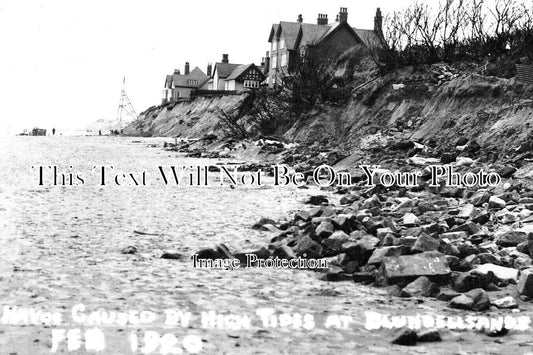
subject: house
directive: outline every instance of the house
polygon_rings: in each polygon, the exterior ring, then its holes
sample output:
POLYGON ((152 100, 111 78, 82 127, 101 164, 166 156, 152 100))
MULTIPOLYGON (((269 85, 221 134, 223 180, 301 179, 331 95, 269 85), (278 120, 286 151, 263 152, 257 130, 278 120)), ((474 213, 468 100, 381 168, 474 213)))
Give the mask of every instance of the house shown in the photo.
POLYGON ((229 58, 228 54, 223 54, 222 61, 215 64, 214 69, 213 67, 212 81, 209 87, 210 90, 227 91, 236 91, 248 88, 258 88, 260 83, 264 81, 266 77, 260 67, 258 67, 254 64, 237 64, 229 63, 229 58))
POLYGON ((374 29, 370 30, 353 28, 349 25, 347 8, 342 7, 335 22, 329 25, 327 14, 319 14, 316 24, 304 23, 300 14, 296 22, 281 22, 272 26, 268 40, 271 46, 270 55, 270 67, 267 82, 270 87, 281 83, 281 79, 288 74, 292 61, 302 48, 312 46, 327 56, 338 56, 348 49, 358 45, 363 45, 370 48, 382 45, 383 41, 382 26, 383 17, 378 7, 374 20, 374 29))
MULTIPOLYGON (((162 103, 173 102, 183 98, 191 98, 191 92, 195 91, 199 89, 206 88, 210 79, 211 78, 196 66, 192 71, 189 70, 189 62, 186 62, 184 74, 181 74, 179 69, 175 69, 173 74, 165 76, 166 78, 162 98, 162 103)), ((208 64, 208 72, 210 71, 210 67, 208 64)))

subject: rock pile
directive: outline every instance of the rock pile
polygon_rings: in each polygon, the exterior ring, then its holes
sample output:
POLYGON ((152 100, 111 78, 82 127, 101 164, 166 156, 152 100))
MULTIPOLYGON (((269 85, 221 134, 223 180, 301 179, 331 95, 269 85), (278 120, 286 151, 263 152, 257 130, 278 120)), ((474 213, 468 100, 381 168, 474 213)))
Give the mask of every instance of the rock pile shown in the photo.
POLYGON ((451 81, 453 79, 461 75, 461 71, 446 64, 440 63, 438 64, 434 64, 430 67, 430 71, 433 77, 433 82, 439 85, 445 82, 451 81))
MULTIPOLYGON (((478 311, 483 311, 493 308, 513 308, 518 306, 514 298, 491 299, 491 292, 509 287, 517 290, 523 301, 533 298, 533 191, 525 189, 514 189, 512 183, 506 182, 497 188, 473 188, 443 186, 435 189, 422 180, 420 186, 412 188, 385 187, 381 185, 369 187, 361 183, 349 188, 338 188, 336 192, 342 194, 339 204, 332 204, 329 197, 320 195, 311 197, 308 202, 312 207, 300 211, 280 222, 262 218, 253 228, 275 233, 269 245, 251 252, 263 258, 279 258, 284 259, 303 258, 326 259, 330 267, 320 271, 322 279, 328 281, 351 281, 388 287, 393 294, 400 297, 432 297, 447 302, 450 308, 478 311)), ((228 252, 215 254, 242 259, 246 253, 233 253, 228 252)), ((424 164, 426 158, 409 159, 411 165, 424 164)), ((477 169, 471 158, 465 165, 471 169, 477 169)), ((454 167, 461 168, 459 162, 468 158, 454 159, 454 167)))

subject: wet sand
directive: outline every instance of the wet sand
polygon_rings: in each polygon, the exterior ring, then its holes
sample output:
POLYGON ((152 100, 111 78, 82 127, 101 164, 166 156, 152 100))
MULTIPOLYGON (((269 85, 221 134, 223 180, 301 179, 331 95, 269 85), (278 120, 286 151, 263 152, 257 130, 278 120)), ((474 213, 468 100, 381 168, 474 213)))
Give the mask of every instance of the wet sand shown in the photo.
MULTIPOLYGON (((317 189, 222 187, 162 187, 160 181, 152 186, 100 187, 88 180, 84 186, 37 186, 36 172, 31 170, 32 165, 58 165, 67 171, 69 165, 89 176, 93 165, 112 165, 123 172, 156 171, 158 165, 207 164, 205 160, 186 159, 160 149, 163 140, 103 137, 16 137, 0 142, 0 223, 2 227, 0 255, 0 306, 15 306, 62 312, 66 321, 62 328, 91 328, 87 326, 69 325, 71 307, 81 303, 93 310, 101 308, 120 311, 132 309, 152 311, 160 315, 167 308, 185 309, 195 314, 212 310, 219 313, 255 315, 258 308, 273 308, 279 313, 313 314, 317 323, 313 329, 266 328, 255 318, 251 329, 239 331, 228 329, 203 329, 198 321, 185 328, 163 326, 161 319, 148 326, 101 326, 106 336, 105 354, 133 354, 128 345, 127 335, 134 330, 174 334, 180 341, 187 335, 200 335, 205 354, 294 353, 342 354, 347 353, 455 353, 459 354, 533 352, 531 332, 512 332, 502 338, 490 338, 483 334, 470 331, 441 331, 444 342, 426 344, 413 347, 390 346, 387 331, 369 331, 364 328, 365 312, 369 310, 389 314, 410 314, 422 313, 466 316, 467 312, 445 309, 445 303, 431 300, 401 299, 390 296, 386 290, 348 282, 331 283, 318 280, 318 274, 312 271, 257 269, 220 270, 193 269, 188 257, 200 249, 224 243, 232 250, 252 250, 265 244, 273 235, 253 230, 249 227, 263 217, 278 219, 302 207, 307 196, 318 193, 317 189), (351 316, 355 322, 346 330, 323 327, 324 321, 331 314, 351 316), (183 260, 160 259, 161 254, 172 249, 186 256, 183 260), (136 254, 122 254, 121 249, 131 245, 140 251, 136 254)), ((50 354, 52 327, 0 325, 0 354, 50 354)), ((532 306, 520 302, 521 314, 531 315, 532 306)), ((64 343, 57 353, 69 353, 64 343)), ((512 285, 501 294, 514 292, 512 285)))

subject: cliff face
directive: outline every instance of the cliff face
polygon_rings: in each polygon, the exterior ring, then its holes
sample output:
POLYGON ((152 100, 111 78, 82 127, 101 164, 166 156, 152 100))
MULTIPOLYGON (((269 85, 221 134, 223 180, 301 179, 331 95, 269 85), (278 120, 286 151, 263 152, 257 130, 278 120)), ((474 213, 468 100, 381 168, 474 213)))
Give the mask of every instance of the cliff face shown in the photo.
MULTIPOLYGON (((380 139, 399 138, 411 139, 423 143, 433 140, 439 145, 452 145, 461 135, 469 139, 473 138, 484 147, 493 147, 499 151, 516 147, 518 143, 528 141, 533 127, 533 88, 516 82, 512 79, 501 79, 470 74, 463 74, 442 83, 432 83, 429 77, 408 70, 381 78, 354 94, 346 105, 335 107, 321 104, 300 119, 283 134, 288 141, 327 141, 347 149, 360 146, 371 136, 380 135, 380 139)), ((206 134, 212 133, 222 136, 217 126, 217 109, 234 110, 243 102, 244 95, 213 98, 198 98, 192 101, 179 103, 173 107, 154 107, 141 114, 140 118, 125 129, 125 134, 147 136, 177 136, 191 138, 199 138, 206 134)))
POLYGON ((190 101, 179 102, 174 105, 152 107, 140 114, 138 119, 126 127, 123 132, 125 135, 136 136, 161 136, 191 138, 200 138, 206 134, 219 133, 217 129, 217 110, 221 109, 227 112, 231 112, 239 107, 245 95, 232 95, 230 96, 207 98, 200 97, 190 101))
POLYGON ((421 142, 433 141, 438 145, 451 145, 461 136, 475 140, 483 146, 503 150, 516 146, 520 142, 528 141, 533 127, 533 88, 508 79, 502 79, 472 75, 465 75, 439 85, 429 84, 426 80, 416 81, 409 79, 408 72, 404 75, 382 78, 359 93, 344 107, 320 107, 303 118, 285 133, 285 138, 298 141, 329 140, 347 148, 360 146, 370 136, 379 135, 381 139, 394 138, 403 138, 421 142), (401 86, 394 89, 394 83, 405 83, 401 86))

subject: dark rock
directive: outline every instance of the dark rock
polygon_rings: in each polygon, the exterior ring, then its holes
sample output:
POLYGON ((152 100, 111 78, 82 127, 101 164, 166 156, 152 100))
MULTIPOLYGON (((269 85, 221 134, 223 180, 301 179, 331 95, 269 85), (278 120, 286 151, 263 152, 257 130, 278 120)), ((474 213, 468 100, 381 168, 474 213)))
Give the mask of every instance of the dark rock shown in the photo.
POLYGON ((388 337, 392 339, 391 343, 394 344, 407 346, 411 346, 416 345, 417 339, 417 333, 413 330, 406 328, 399 328, 401 329, 394 330, 388 337))
POLYGON ((437 329, 426 329, 428 330, 424 330, 418 334, 417 340, 420 342, 438 342, 442 341, 440 333, 437 329))
POLYGON ((465 294, 466 296, 470 297, 473 301, 473 303, 471 309, 475 311, 483 311, 489 309, 491 304, 491 301, 487 293, 483 289, 479 288, 470 291, 465 294))
POLYGON ((412 247, 411 250, 412 253, 417 253, 431 251, 437 251, 439 248, 440 244, 439 240, 436 239, 425 234, 420 235, 420 236, 412 247))
POLYGON ((496 244, 502 247, 515 247, 519 244, 528 241, 528 237, 526 233, 519 231, 511 231, 502 235, 496 240, 496 244))
POLYGON ((275 248, 272 254, 273 257, 277 257, 280 259, 292 259, 296 258, 296 256, 293 251, 292 249, 287 246, 280 246, 275 248))
POLYGON ((454 298, 460 295, 460 293, 450 289, 446 289, 448 290, 442 290, 436 297, 436 299, 443 301, 449 301, 454 298))
POLYGON ((511 166, 505 166, 496 170, 497 173, 503 178, 507 179, 512 177, 517 170, 517 169, 511 166))
POLYGON ((456 161, 457 157, 457 154, 453 153, 443 153, 440 159, 442 164, 449 164, 456 161))
POLYGON ((167 252, 162 255, 161 254, 161 259, 165 259, 178 260, 183 258, 183 255, 179 253, 175 252, 167 252))
POLYGON ((527 270, 523 270, 520 276, 517 286, 517 290, 519 294, 525 296, 529 297, 533 297, 533 270, 531 270, 525 269, 527 270))
POLYGON ((483 205, 484 203, 488 202, 491 196, 489 192, 485 190, 479 190, 474 193, 474 194, 470 199, 470 201, 474 206, 479 207, 483 205))
POLYGON ((458 292, 467 292, 473 289, 480 288, 484 288, 489 284, 490 280, 482 275, 472 274, 468 272, 460 273, 455 277, 454 277, 451 285, 454 290, 458 292))
POLYGON ((465 137, 459 137, 455 145, 458 146, 463 146, 467 144, 468 143, 468 139, 465 137))
POLYGON ((138 253, 138 249, 134 246, 129 246, 122 248, 121 251, 122 254, 134 254, 138 253))
POLYGON ((358 283, 362 283, 367 284, 371 283, 375 281, 375 276, 369 273, 363 272, 355 272, 352 274, 353 280, 354 282, 358 283))
POLYGON ((340 204, 346 205, 347 204, 351 204, 356 201, 357 201, 358 197, 358 196, 350 194, 343 196, 340 200, 340 204))
POLYGON ((323 249, 321 245, 316 242, 308 236, 304 236, 299 239, 297 243, 293 248, 293 251, 297 254, 295 255, 304 258, 312 258, 317 259, 321 257, 323 249))
POLYGON ((321 242, 324 247, 334 251, 336 252, 340 252, 344 249, 342 249, 342 245, 346 242, 350 241, 350 236, 344 232, 342 231, 336 231, 330 236, 326 239, 325 239, 321 242))
POLYGON ((329 202, 327 198, 325 196, 321 195, 317 195, 315 196, 311 196, 306 202, 306 204, 319 205, 324 204, 328 204, 329 202))

